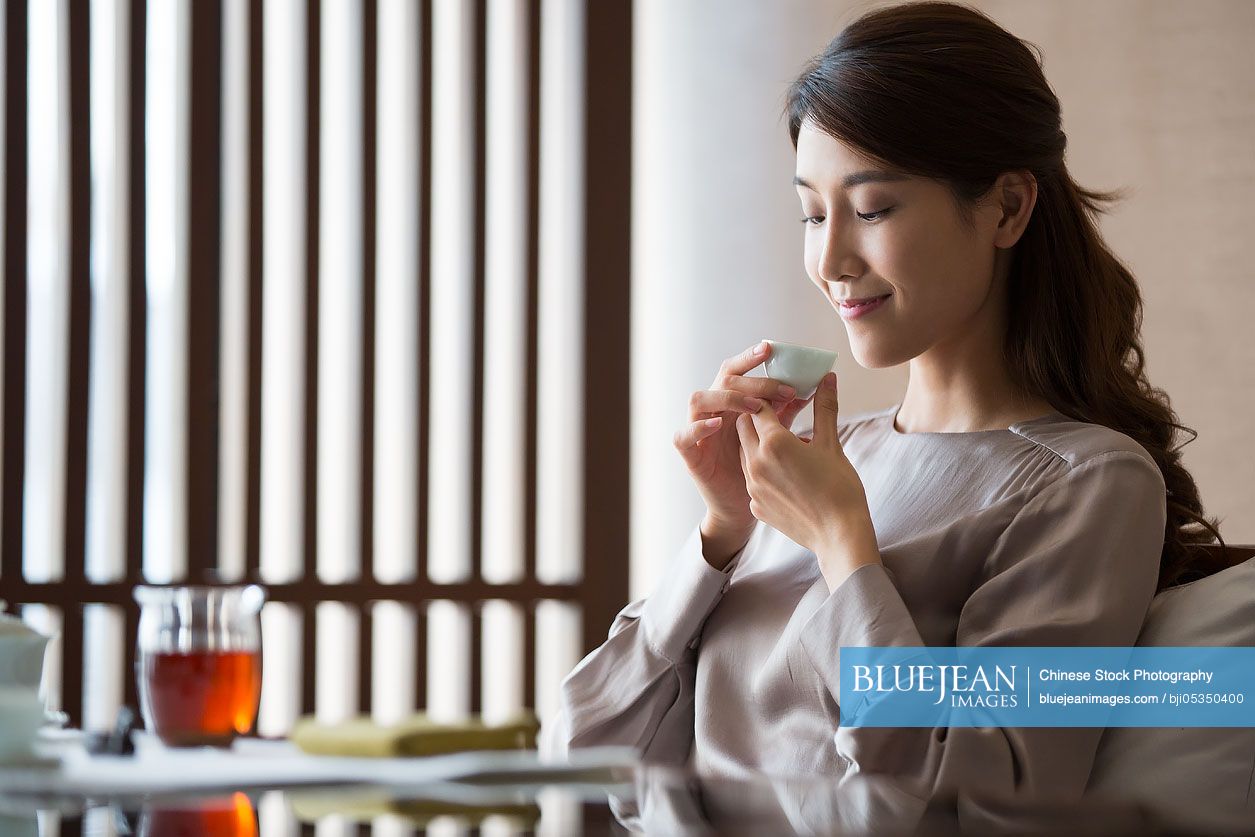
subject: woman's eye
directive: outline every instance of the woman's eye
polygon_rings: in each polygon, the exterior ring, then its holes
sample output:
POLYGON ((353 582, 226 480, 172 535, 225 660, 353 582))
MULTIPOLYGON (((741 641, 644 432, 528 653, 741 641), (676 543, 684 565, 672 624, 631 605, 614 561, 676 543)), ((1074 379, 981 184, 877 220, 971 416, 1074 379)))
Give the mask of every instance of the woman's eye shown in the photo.
POLYGON ((891 211, 892 207, 870 213, 856 213, 862 220, 872 222, 888 215, 891 211))
MULTIPOLYGON (((859 218, 868 222, 874 222, 888 215, 894 207, 890 207, 882 210, 870 213, 855 213, 859 218)), ((823 222, 825 216, 808 216, 800 219, 802 224, 806 224, 817 225, 823 222)))

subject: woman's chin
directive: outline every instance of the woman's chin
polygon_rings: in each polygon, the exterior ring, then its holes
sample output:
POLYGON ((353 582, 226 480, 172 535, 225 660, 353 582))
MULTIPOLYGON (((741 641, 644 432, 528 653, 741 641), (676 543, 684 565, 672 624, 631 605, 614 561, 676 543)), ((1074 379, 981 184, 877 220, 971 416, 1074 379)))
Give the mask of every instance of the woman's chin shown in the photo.
POLYGON ((889 351, 887 347, 870 344, 866 341, 856 341, 852 340, 850 345, 852 358, 862 367, 868 369, 882 369, 899 365, 906 360, 900 357, 898 352, 889 351))

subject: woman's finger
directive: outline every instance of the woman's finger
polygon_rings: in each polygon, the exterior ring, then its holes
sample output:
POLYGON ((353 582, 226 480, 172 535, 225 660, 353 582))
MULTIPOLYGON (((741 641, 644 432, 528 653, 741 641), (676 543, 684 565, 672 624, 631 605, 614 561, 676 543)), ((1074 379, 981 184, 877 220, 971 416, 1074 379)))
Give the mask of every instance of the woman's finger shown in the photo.
POLYGON ((719 413, 730 412, 748 413, 757 412, 764 402, 756 397, 728 390, 697 390, 690 396, 689 409, 689 420, 694 421, 719 413))
POLYGON ((736 425, 742 448, 751 462, 758 454, 759 438, 752 418, 747 415, 737 417, 736 425))
POLYGON ((717 432, 722 424, 722 416, 694 422, 677 432, 673 440, 674 445, 683 455, 695 451, 699 442, 717 432))
POLYGON ((763 377, 754 377, 731 374, 721 374, 710 389, 714 391, 730 390, 763 398, 765 400, 789 402, 796 397, 796 389, 776 379, 763 377))
MULTIPOLYGON (((776 409, 777 414, 780 418, 781 423, 786 426, 790 425, 795 417, 814 399, 814 393, 805 399, 794 399, 776 409)), ((777 407, 773 402, 773 408, 777 407)))
POLYGON ((741 375, 757 366, 767 359, 770 354, 771 348, 764 340, 748 348, 736 356, 726 359, 721 365, 719 373, 721 377, 727 374, 741 375))

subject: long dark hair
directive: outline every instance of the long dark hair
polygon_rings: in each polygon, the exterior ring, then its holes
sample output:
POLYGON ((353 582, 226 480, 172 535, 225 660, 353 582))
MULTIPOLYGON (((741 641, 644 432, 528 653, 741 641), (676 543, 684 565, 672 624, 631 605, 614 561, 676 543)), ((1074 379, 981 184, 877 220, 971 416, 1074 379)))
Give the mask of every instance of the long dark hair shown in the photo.
POLYGON ((1186 582, 1220 568, 1201 545, 1218 542, 1224 555, 1218 519, 1205 517, 1196 483, 1181 461, 1181 448, 1198 434, 1180 423, 1166 393, 1148 383, 1141 340, 1142 298, 1135 278, 1103 241, 1094 220, 1124 193, 1092 191, 1074 182, 1064 163, 1066 136, 1061 127, 1060 103, 1043 75, 1040 50, 1003 29, 982 12, 957 2, 914 2, 872 10, 845 28, 819 55, 811 59, 786 93, 785 112, 794 148, 803 120, 888 168, 936 180, 949 187, 962 220, 971 226, 974 206, 1004 171, 1027 170, 1037 179, 1038 196, 1030 221, 1013 250, 1008 281, 1008 325, 1004 349, 1011 375, 1017 384, 1071 418, 1116 429, 1138 442, 1153 456, 1165 480, 1167 515, 1158 589, 1186 582), (1177 446, 1178 431, 1192 435, 1177 446))

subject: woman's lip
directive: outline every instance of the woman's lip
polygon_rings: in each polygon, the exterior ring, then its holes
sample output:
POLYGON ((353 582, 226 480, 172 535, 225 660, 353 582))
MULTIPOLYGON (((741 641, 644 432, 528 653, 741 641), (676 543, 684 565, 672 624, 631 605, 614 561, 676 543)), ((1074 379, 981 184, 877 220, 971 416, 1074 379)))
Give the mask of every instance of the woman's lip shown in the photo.
POLYGON ((857 299, 846 299, 838 300, 839 304, 847 307, 864 304, 868 302, 889 297, 888 293, 883 295, 857 299))
POLYGON ((850 320, 858 318, 877 310, 892 294, 888 294, 872 298, 870 302, 859 303, 837 300, 839 308, 839 314, 843 319, 850 320))

